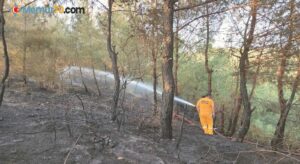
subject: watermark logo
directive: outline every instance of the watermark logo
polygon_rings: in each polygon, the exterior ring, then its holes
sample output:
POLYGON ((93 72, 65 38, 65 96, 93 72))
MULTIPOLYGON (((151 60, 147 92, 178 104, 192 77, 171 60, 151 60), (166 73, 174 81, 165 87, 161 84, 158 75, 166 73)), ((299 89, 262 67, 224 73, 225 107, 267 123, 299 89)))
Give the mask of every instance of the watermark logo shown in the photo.
POLYGON ((13 15, 17 15, 19 12, 19 7, 15 4, 12 8, 11 10, 13 15))
POLYGON ((16 16, 16 15, 21 14, 85 14, 85 8, 83 7, 66 7, 59 5, 54 5, 53 7, 47 6, 48 7, 32 6, 26 6, 22 7, 16 4, 13 5, 11 9, 11 13, 16 16))

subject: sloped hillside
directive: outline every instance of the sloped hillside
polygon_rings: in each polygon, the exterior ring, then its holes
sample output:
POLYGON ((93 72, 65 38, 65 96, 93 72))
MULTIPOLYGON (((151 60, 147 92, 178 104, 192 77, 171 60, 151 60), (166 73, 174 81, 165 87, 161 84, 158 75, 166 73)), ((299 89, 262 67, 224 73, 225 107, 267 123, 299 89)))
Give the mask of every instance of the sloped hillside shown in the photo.
POLYGON ((104 90, 101 97, 91 94, 87 94, 80 88, 70 88, 58 93, 38 88, 34 83, 30 83, 27 88, 22 87, 18 82, 13 81, 5 96, 5 100, 0 112, 1 119, 0 122, 0 163, 15 163, 19 164, 30 163, 76 163, 80 164, 87 163, 95 164, 106 163, 168 163, 172 164, 181 163, 287 163, 298 163, 296 157, 290 157, 262 149, 262 148, 250 145, 231 141, 221 136, 205 136, 195 121, 195 126, 183 124, 182 136, 180 140, 180 133, 181 121, 176 119, 173 121, 174 140, 160 140, 159 135, 158 118, 152 117, 152 115, 146 99, 136 99, 131 95, 126 96, 124 109, 120 111, 119 122, 110 122, 110 114, 109 107, 110 97, 111 90, 104 90))

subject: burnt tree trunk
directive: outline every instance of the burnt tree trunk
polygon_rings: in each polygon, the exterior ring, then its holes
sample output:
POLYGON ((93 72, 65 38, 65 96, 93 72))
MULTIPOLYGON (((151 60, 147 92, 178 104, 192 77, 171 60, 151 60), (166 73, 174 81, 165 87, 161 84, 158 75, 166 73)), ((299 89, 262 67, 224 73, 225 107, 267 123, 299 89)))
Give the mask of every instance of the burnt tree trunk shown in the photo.
POLYGON ((221 109, 220 112, 220 125, 219 129, 220 127, 219 132, 222 134, 224 134, 225 130, 224 132, 225 117, 224 115, 225 113, 225 105, 223 104, 221 109))
MULTIPOLYGON (((242 102, 241 95, 238 95, 236 99, 235 100, 235 106, 233 111, 232 112, 230 121, 229 125, 227 132, 227 136, 228 136, 232 137, 234 134, 236 130, 236 126, 238 122, 239 115, 241 108, 242 102)), ((257 78, 259 74, 260 69, 261 65, 260 58, 259 56, 259 62, 255 73, 253 77, 253 82, 251 91, 249 97, 249 102, 253 96, 255 88, 256 88, 257 78)), ((238 87, 237 85, 237 89, 238 91, 238 87)))
POLYGON ((257 7, 258 3, 257 0, 253 0, 250 2, 251 10, 250 12, 251 16, 250 31, 244 42, 243 49, 241 56, 239 65, 240 71, 240 91, 243 105, 244 109, 242 119, 242 124, 238 132, 238 137, 241 142, 243 141, 249 129, 252 111, 247 89, 247 68, 248 54, 250 50, 250 47, 252 43, 256 24, 257 7))
POLYGON ((206 6, 206 15, 207 13, 206 22, 206 38, 205 53, 204 52, 205 58, 205 68, 208 75, 208 94, 211 94, 212 92, 212 72, 213 72, 211 68, 209 67, 208 58, 208 53, 210 37, 210 32, 209 15, 209 8, 207 4, 206 6))
POLYGON ((155 30, 157 30, 156 20, 157 19, 155 13, 156 15, 156 8, 157 6, 156 1, 152 0, 153 11, 153 15, 152 16, 156 18, 155 20, 154 18, 152 22, 151 36, 152 38, 151 47, 152 65, 153 63, 152 70, 153 94, 153 115, 157 115, 158 110, 157 89, 157 59, 158 49, 157 51, 158 34, 156 37, 155 32, 155 30))
POLYGON ((177 12, 176 25, 175 39, 175 63, 174 78, 175 89, 174 93, 176 97, 177 96, 179 95, 178 88, 178 77, 179 61, 179 12, 177 12))
POLYGON ((228 121, 228 125, 226 133, 227 136, 231 128, 232 124, 232 123, 234 112, 235 106, 236 108, 237 100, 238 96, 237 96, 239 92, 239 76, 236 76, 236 85, 234 95, 231 95, 235 97, 233 102, 234 106, 232 108, 230 116, 228 121))
POLYGON ((4 0, 0 0, 0 33, 3 46, 3 50, 4 66, 4 71, 3 76, 1 80, 0 87, 1 85, 0 100, 0 106, 2 105, 6 84, 5 84, 7 77, 8 79, 9 71, 9 59, 7 47, 5 36, 5 32, 4 28, 5 24, 5 19, 3 14, 4 0))
POLYGON ((152 47, 152 48, 151 52, 153 65, 152 70, 153 87, 153 97, 154 105, 153 107, 154 115, 158 114, 157 113, 157 107, 158 109, 157 104, 157 55, 155 50, 156 46, 155 42, 152 47))
MULTIPOLYGON (((176 30, 174 38, 175 43, 174 47, 175 45, 175 59, 174 76, 174 80, 175 90, 174 92, 175 96, 179 96, 178 85, 178 77, 179 61, 179 40, 180 42, 179 37, 179 12, 177 12, 176 21, 176 30)), ((176 103, 174 108, 176 113, 179 113, 179 108, 176 103)))
POLYGON ((90 93, 89 92, 88 88, 84 80, 81 66, 79 66, 80 75, 82 84, 84 87, 86 93, 90 93))
POLYGON ((112 112, 111 116, 111 120, 114 121, 116 120, 117 116, 117 109, 119 97, 120 89, 120 80, 118 68, 117 61, 117 54, 112 46, 111 33, 112 12, 112 8, 113 0, 108 0, 108 26, 107 43, 107 47, 108 53, 112 63, 112 68, 114 76, 115 83, 114 86, 113 103, 112 101, 111 108, 112 112))
POLYGON ((236 103, 234 108, 232 112, 230 125, 227 132, 227 136, 231 136, 229 137, 233 136, 236 130, 236 128, 237 124, 240 111, 242 103, 242 99, 240 95, 238 95, 236 99, 236 103))
MULTIPOLYGON (((285 103, 287 102, 283 99, 279 101, 283 101, 279 103, 281 108, 280 113, 280 117, 278 121, 274 135, 271 141, 271 145, 273 149, 277 149, 283 147, 284 134, 285 130, 285 126, 288 115, 290 110, 292 106, 293 101, 295 97, 296 91, 297 93, 297 88, 299 84, 300 76, 300 66, 299 67, 297 73, 297 75, 292 88, 292 93, 287 103, 285 103)), ((299 66, 300 64, 300 62, 299 61, 299 66)))
MULTIPOLYGON (((91 60, 92 69, 93 77, 96 87, 98 95, 99 96, 101 96, 101 90, 99 86, 98 81, 96 77, 94 65, 94 61, 93 54, 94 53, 90 52, 91 60)), ((92 49, 92 40, 90 39, 89 41, 89 45, 91 51, 92 49)), ((93 36, 90 35, 92 35, 90 31, 89 30, 89 34, 88 32, 90 38, 93 36)))
POLYGON ((173 23, 174 5, 174 1, 172 0, 165 0, 163 6, 163 43, 162 68, 163 84, 162 105, 160 123, 161 121, 161 137, 171 139, 172 137, 172 116, 173 112, 174 92, 174 87, 173 70, 172 72, 173 64, 173 41, 174 37, 173 32, 173 23))
POLYGON ((23 66, 22 64, 23 79, 24 85, 27 85, 26 65, 27 51, 27 46, 26 42, 27 36, 27 17, 28 16, 24 15, 24 33, 23 48, 23 58, 22 60, 23 64, 22 62, 23 66))
POLYGON ((288 116, 288 114, 292 106, 292 103, 294 99, 297 89, 299 81, 300 75, 300 65, 298 68, 296 78, 293 84, 291 96, 289 97, 288 101, 284 99, 284 94, 283 87, 284 89, 284 84, 283 80, 286 68, 287 62, 288 53, 289 50, 291 49, 293 37, 294 19, 295 6, 295 2, 296 1, 292 0, 290 2, 290 9, 288 29, 290 30, 288 37, 287 43, 286 44, 283 48, 281 53, 280 64, 277 71, 277 81, 278 97, 280 109, 280 117, 277 124, 275 132, 271 141, 271 145, 273 149, 277 149, 283 147, 284 134, 286 121, 288 116))
POLYGON ((98 81, 96 77, 95 72, 94 66, 92 63, 92 68, 93 78, 97 89, 98 95, 99 96, 101 96, 101 91, 99 86, 98 81))

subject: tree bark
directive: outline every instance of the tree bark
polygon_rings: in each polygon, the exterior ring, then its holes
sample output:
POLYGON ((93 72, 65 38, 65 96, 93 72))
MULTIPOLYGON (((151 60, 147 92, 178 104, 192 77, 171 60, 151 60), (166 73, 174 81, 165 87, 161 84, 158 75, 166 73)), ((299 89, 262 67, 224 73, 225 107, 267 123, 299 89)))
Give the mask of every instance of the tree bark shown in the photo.
POLYGON ((81 66, 79 66, 80 75, 82 84, 84 87, 86 93, 90 93, 89 92, 87 85, 86 86, 85 82, 83 78, 83 75, 81 66))
POLYGON ((27 79, 26 70, 26 66, 27 50, 26 38, 27 36, 27 17, 28 16, 24 15, 24 33, 23 48, 23 61, 22 59, 23 65, 22 67, 23 71, 22 69, 23 73, 23 79, 24 85, 27 85, 27 79))
POLYGON ((152 65, 153 63, 152 70, 153 94, 153 115, 157 115, 158 110, 157 89, 157 56, 158 52, 157 48, 158 36, 155 35, 155 30, 157 30, 157 25, 156 23, 157 15, 154 15, 158 13, 156 11, 157 5, 157 1, 155 0, 153 0, 151 1, 153 9, 153 13, 152 17, 155 18, 151 23, 152 23, 151 38, 152 36, 151 43, 151 47, 152 65))
POLYGON ((230 117, 228 123, 229 121, 226 133, 226 135, 231 136, 229 135, 230 133, 230 132, 233 122, 232 123, 233 118, 236 113, 235 110, 237 105, 238 99, 241 96, 237 96, 240 95, 239 92, 239 76, 240 75, 236 76, 236 85, 235 89, 234 96, 235 97, 233 103, 234 105, 231 111, 230 117))
POLYGON ((98 81, 96 77, 95 72, 94 66, 92 63, 92 68, 93 78, 97 89, 98 95, 99 96, 101 96, 101 91, 99 86, 98 81))
POLYGON ((112 8, 113 0, 108 0, 108 28, 107 43, 107 47, 108 53, 112 63, 112 68, 114 76, 115 83, 114 86, 113 103, 112 101, 111 108, 112 112, 111 116, 111 120, 114 121, 116 120, 117 116, 117 109, 119 97, 120 89, 120 80, 118 68, 117 59, 117 54, 112 46, 111 33, 112 12, 112 8))
POLYGON ((172 72, 173 64, 173 41, 174 37, 173 32, 173 23, 174 5, 174 1, 172 0, 164 0, 163 9, 163 49, 162 62, 163 60, 162 66, 163 84, 162 105, 160 123, 161 121, 161 137, 171 139, 172 137, 172 117, 173 111, 174 91, 174 87, 173 70, 172 72))
POLYGON ((213 72, 211 68, 209 67, 208 58, 208 53, 210 37, 210 33, 209 16, 209 8, 207 4, 206 6, 206 15, 207 13, 206 22, 206 38, 205 53, 204 52, 205 58, 205 68, 208 75, 208 94, 211 94, 212 92, 212 72, 213 72))
POLYGON ((281 53, 280 64, 277 71, 277 83, 278 97, 280 109, 280 117, 277 124, 275 132, 271 141, 271 145, 273 149, 283 148, 283 146, 285 126, 289 111, 290 111, 297 89, 300 77, 300 62, 299 60, 299 65, 294 83, 293 83, 291 96, 289 98, 287 102, 284 97, 284 89, 283 91, 284 84, 283 80, 286 68, 288 55, 288 51, 291 49, 293 37, 294 23, 294 19, 293 15, 295 11, 295 0, 291 0, 290 3, 290 12, 288 22, 289 20, 288 28, 290 32, 289 31, 288 39, 286 44, 283 48, 281 53))
MULTIPOLYGON (((98 95, 99 96, 101 96, 101 90, 99 86, 98 81, 96 77, 94 65, 93 53, 91 51, 90 53, 91 59, 92 69, 93 77, 96 87, 98 95)), ((92 48, 92 41, 90 38, 89 43, 90 50, 92 50, 93 46, 92 48)), ((91 39, 92 35, 91 37, 92 34, 90 30, 89 29, 88 34, 91 39)))
MULTIPOLYGON (((232 112, 227 133, 226 135, 231 137, 232 136, 233 136, 236 130, 236 126, 237 124, 240 111, 242 103, 241 95, 238 95, 236 99, 235 100, 235 107, 233 111, 232 112)), ((249 102, 252 98, 256 87, 257 81, 257 77, 258 77, 261 65, 261 62, 260 57, 262 53, 262 51, 260 55, 258 58, 259 62, 255 73, 253 77, 253 82, 251 91, 249 97, 249 102)), ((236 93, 237 93, 239 85, 237 83, 236 93)))
POLYGON ((9 63, 9 59, 7 47, 5 36, 5 32, 4 28, 5 24, 5 20, 3 10, 4 4, 4 0, 0 0, 0 33, 3 46, 3 50, 4 66, 4 71, 3 76, 1 80, 0 86, 1 90, 0 95, 0 106, 2 105, 6 84, 5 84, 7 77, 8 79, 9 74, 9 70, 10 66, 9 63))
POLYGON ((179 29, 178 31, 179 27, 179 12, 177 13, 176 24, 175 40, 175 63, 174 78, 175 92, 175 96, 178 96, 179 95, 178 88, 178 77, 179 61, 179 29))
POLYGON ((250 126, 251 114, 252 114, 251 103, 250 104, 247 88, 247 68, 248 54, 250 50, 250 47, 252 43, 256 24, 257 7, 258 3, 257 0, 253 0, 250 2, 251 10, 250 12, 252 20, 251 18, 250 30, 248 36, 244 42, 243 51, 242 51, 239 65, 240 71, 240 91, 244 109, 243 113, 242 124, 238 132, 238 137, 241 142, 243 141, 248 131, 250 126))
POLYGON ((300 63, 299 61, 299 65, 296 78, 293 84, 292 91, 292 93, 287 103, 286 102, 285 100, 279 100, 283 102, 280 103, 281 110, 280 111, 280 117, 277 124, 275 132, 271 141, 271 145, 273 149, 275 149, 282 148, 283 146, 284 137, 285 127, 286 121, 290 110, 292 106, 293 101, 295 97, 296 91, 297 93, 297 88, 299 84, 300 76, 300 63))
MULTIPOLYGON (((179 96, 178 85, 178 77, 179 61, 179 12, 177 12, 176 17, 176 29, 174 41, 175 41, 175 59, 174 80, 175 90, 174 92, 175 96, 179 96)), ((176 113, 179 113, 179 108, 175 102, 175 106, 174 108, 176 113)), ((178 5, 179 7, 179 4, 178 5)))
MULTIPOLYGON (((154 115, 158 114, 157 113, 157 107, 158 109, 157 102, 157 55, 155 50, 156 46, 155 45, 157 44, 153 43, 152 43, 153 45, 151 50, 152 58, 153 65, 152 70, 153 87, 153 97, 154 105, 153 107, 154 115)), ((154 38, 154 35, 153 36, 154 38)))
POLYGON ((222 134, 224 134, 225 130, 224 132, 225 117, 224 115, 225 113, 225 105, 223 104, 221 109, 220 112, 220 128, 219 132, 222 134))
POLYGON ((229 137, 233 136, 236 130, 236 126, 237 124, 240 111, 242 103, 242 99, 240 95, 238 95, 236 102, 236 107, 235 105, 233 112, 232 110, 231 122, 227 132, 227 136, 231 136, 229 137))

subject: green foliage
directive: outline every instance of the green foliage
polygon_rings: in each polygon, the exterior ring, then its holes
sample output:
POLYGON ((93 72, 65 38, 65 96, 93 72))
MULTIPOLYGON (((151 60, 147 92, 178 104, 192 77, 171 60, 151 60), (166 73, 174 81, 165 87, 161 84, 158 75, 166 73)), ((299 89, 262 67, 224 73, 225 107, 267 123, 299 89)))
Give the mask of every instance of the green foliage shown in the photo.
MULTIPOLYGON (((207 73, 204 64, 203 54, 198 54, 191 56, 184 56, 180 58, 180 67, 178 75, 179 77, 179 91, 181 96, 191 101, 191 102, 195 102, 203 95, 207 93, 207 73)), ((231 100, 231 96, 234 91, 234 85, 233 76, 234 68, 232 63, 228 57, 228 53, 224 51, 220 50, 211 50, 210 55, 209 64, 213 69, 212 81, 213 93, 212 93, 215 100, 220 105, 227 102, 231 100)))
MULTIPOLYGON (((251 128, 250 127, 249 135, 253 138, 260 138, 262 137, 270 139, 274 133, 276 125, 280 115, 280 111, 278 103, 277 88, 273 83, 266 82, 258 85, 255 92, 255 96, 251 104, 256 107, 256 110, 253 112, 251 128), (257 133, 258 128, 261 132, 261 134, 257 133)), ((300 136, 300 128, 294 124, 299 124, 297 113, 297 106, 294 106, 289 115, 287 121, 286 129, 285 134, 289 140, 294 141, 299 140, 300 136)), ((286 87, 286 98, 290 94, 290 90, 286 87)))

